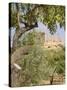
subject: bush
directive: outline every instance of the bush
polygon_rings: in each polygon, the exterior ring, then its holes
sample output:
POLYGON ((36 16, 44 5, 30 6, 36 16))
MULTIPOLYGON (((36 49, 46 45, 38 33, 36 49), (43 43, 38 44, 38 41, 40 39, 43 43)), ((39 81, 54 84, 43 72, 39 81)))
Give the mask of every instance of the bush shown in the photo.
POLYGON ((44 80, 48 80, 50 76, 57 74, 64 74, 65 72, 65 52, 64 54, 65 50, 61 47, 62 48, 52 49, 47 48, 49 49, 47 49, 42 46, 42 44, 39 44, 35 43, 35 37, 34 39, 35 34, 31 32, 27 35, 28 36, 24 38, 23 43, 23 47, 30 45, 31 45, 31 47, 28 52, 27 54, 22 55, 22 59, 18 61, 18 63, 22 68, 21 73, 20 71, 20 76, 17 78, 21 81, 17 83, 19 83, 19 86, 23 86, 36 85, 40 85, 41 81, 44 80))

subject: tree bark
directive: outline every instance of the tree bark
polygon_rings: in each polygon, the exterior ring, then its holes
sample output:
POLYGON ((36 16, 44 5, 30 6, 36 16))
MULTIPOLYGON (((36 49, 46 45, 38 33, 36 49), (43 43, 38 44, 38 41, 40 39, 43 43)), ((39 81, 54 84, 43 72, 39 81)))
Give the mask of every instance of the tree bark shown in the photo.
POLYGON ((50 85, 54 84, 53 83, 54 74, 56 70, 56 68, 55 66, 53 73, 50 77, 50 85))
POLYGON ((50 76, 50 85, 54 84, 53 83, 53 76, 54 75, 50 76))

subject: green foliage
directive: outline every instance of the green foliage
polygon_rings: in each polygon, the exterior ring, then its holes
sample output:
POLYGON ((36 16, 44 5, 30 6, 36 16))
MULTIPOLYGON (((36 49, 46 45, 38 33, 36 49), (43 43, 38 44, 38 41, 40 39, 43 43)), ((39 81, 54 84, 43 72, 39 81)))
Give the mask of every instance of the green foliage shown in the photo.
MULTIPOLYGON (((29 24, 27 25, 30 25, 34 23, 39 21, 43 22, 43 23, 48 25, 48 29, 49 28, 51 33, 54 34, 52 33, 56 32, 56 22, 60 23, 60 27, 64 26, 65 28, 65 7, 64 6, 60 6, 56 5, 58 6, 54 5, 43 5, 29 4, 17 4, 19 8, 19 12, 18 10, 16 11, 20 13, 20 19, 21 19, 26 22, 29 24), (21 8, 21 12, 20 10, 21 8)), ((16 18, 15 12, 13 16, 12 14, 11 21, 12 19, 12 24, 11 22, 12 26, 16 26, 16 25, 17 22, 16 21, 17 17, 16 18), (14 22, 15 22, 16 22, 15 24, 14 22)), ((14 3, 11 8, 14 6, 16 8, 17 8, 15 3, 14 3)), ((14 11, 13 9, 12 12, 14 12, 14 11)))
POLYGON ((65 67, 64 58, 65 60, 64 55, 64 51, 62 49, 57 51, 57 52, 54 50, 47 50, 42 48, 42 47, 38 45, 36 46, 35 44, 34 47, 33 45, 31 49, 30 47, 29 53, 27 55, 23 55, 22 58, 21 62, 20 60, 20 65, 22 68, 21 72, 24 74, 21 74, 21 79, 20 84, 21 86, 34 85, 40 85, 41 80, 48 80, 51 75, 59 74, 63 74, 64 76, 65 71, 65 67), (25 80, 24 78, 25 76, 25 80), (23 84, 22 82, 23 80, 23 84))
MULTIPOLYGON (((21 75, 17 78, 21 81, 16 83, 19 83, 19 86, 36 85, 40 85, 40 81, 43 80, 48 79, 50 75, 57 74, 64 74, 65 72, 65 56, 64 51, 65 53, 65 48, 63 46, 59 45, 59 48, 55 49, 57 50, 47 49, 43 47, 45 39, 44 41, 45 36, 44 38, 44 33, 38 32, 40 33, 36 32, 32 31, 34 32, 29 32, 28 34, 24 36, 23 40, 18 42, 18 47, 20 47, 19 43, 20 44, 22 44, 21 46, 25 47, 26 46, 31 46, 31 47, 28 52, 29 53, 27 53, 23 55, 22 54, 22 59, 18 60, 18 64, 22 67, 22 69, 20 73, 18 72, 17 74, 21 75)), ((40 21, 47 25, 50 30, 50 31, 52 35, 55 31, 56 33, 56 22, 60 23, 60 27, 64 26, 65 28, 65 7, 63 6, 46 5, 25 4, 12 3, 11 8, 14 8, 12 9, 11 10, 11 26, 16 27, 18 26, 18 14, 20 15, 19 19, 21 19, 29 25, 33 25, 36 22, 40 21), (16 7, 17 6, 19 7, 16 7)))
POLYGON ((48 64, 49 72, 51 75, 56 73, 61 74, 61 73, 64 74, 65 72, 65 54, 63 48, 60 49, 61 48, 58 48, 59 50, 54 51, 56 50, 50 50, 48 54, 47 53, 48 57, 47 55, 48 64))
POLYGON ((27 37, 25 37, 25 40, 28 39, 27 41, 23 41, 25 42, 24 45, 25 46, 30 45, 31 44, 31 46, 31 47, 28 52, 27 54, 23 55, 22 54, 22 58, 23 59, 19 60, 19 64, 22 68, 21 73, 22 71, 21 77, 20 86, 35 85, 40 85, 41 80, 48 80, 51 75, 60 74, 64 74, 65 72, 65 55, 64 51, 65 53, 64 47, 59 46, 57 49, 49 49, 43 48, 42 44, 37 44, 34 42, 36 37, 37 32, 31 32, 27 34, 27 37), (33 40, 34 45, 33 43, 32 45, 31 43, 32 43, 33 40), (31 38, 32 40, 30 40, 31 38))
POLYGON ((40 45, 43 45, 45 40, 45 33, 41 32, 33 31, 31 32, 30 32, 24 36, 23 40, 21 41, 22 45, 36 45, 34 44, 38 45, 36 44, 40 45))
POLYGON ((34 42, 35 33, 33 32, 32 34, 31 32, 23 38, 22 43, 24 45, 33 45, 35 41, 34 42))
MULTIPOLYGON (((21 82, 22 84, 20 85, 29 85, 33 84, 34 85, 38 85, 40 81, 41 80, 46 77, 44 77, 45 75, 44 70, 46 67, 46 62, 45 57, 43 52, 44 52, 42 47, 41 49, 41 47, 37 45, 36 47, 35 45, 33 46, 32 47, 29 52, 28 55, 23 55, 23 57, 21 61, 21 64, 20 64, 22 68, 22 71, 20 72, 23 72, 25 77, 24 84, 21 82), (27 80, 27 76, 29 79, 27 80), (30 79, 30 82, 27 81, 29 81, 30 79)), ((22 78, 23 80, 23 75, 22 78)))

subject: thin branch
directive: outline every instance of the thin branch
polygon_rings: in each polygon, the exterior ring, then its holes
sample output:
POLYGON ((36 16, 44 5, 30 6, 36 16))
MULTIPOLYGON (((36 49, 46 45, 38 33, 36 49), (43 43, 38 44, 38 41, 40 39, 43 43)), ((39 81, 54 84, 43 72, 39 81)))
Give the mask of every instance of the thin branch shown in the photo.
POLYGON ((25 26, 26 27, 30 26, 27 24, 29 23, 23 22, 25 21, 20 21, 21 24, 22 22, 25 26))
POLYGON ((24 27, 23 29, 18 31, 18 35, 17 38, 19 39, 22 35, 23 34, 27 31, 28 31, 36 27, 38 27, 37 21, 34 25, 30 25, 30 27, 28 24, 28 27, 24 27))

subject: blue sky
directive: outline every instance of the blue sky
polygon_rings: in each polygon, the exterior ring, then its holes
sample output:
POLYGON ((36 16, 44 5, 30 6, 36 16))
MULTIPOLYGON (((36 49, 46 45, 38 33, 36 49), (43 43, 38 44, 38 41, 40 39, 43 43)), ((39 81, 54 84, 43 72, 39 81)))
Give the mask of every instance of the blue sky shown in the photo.
POLYGON ((43 23, 39 22, 38 23, 38 30, 44 32, 45 32, 46 38, 47 39, 48 39, 52 37, 56 38, 62 41, 63 43, 65 40, 65 32, 64 27, 60 28, 59 24, 57 24, 57 28, 56 33, 54 33, 53 37, 50 33, 50 31, 47 26, 46 27, 43 23))

